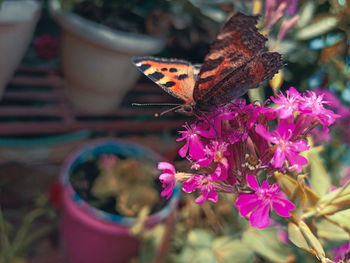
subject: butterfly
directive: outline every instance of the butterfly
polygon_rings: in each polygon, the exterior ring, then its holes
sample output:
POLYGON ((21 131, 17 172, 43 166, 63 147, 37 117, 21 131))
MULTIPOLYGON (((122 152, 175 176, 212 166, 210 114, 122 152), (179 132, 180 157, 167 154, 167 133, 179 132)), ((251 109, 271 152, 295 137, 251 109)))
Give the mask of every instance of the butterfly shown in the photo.
POLYGON ((268 52, 264 51, 267 39, 263 35, 259 33, 256 27, 259 16, 249 16, 239 12, 229 18, 220 30, 216 38, 212 44, 209 52, 206 56, 202 65, 198 64, 193 65, 189 62, 184 60, 159 58, 149 56, 143 57, 133 57, 132 62, 140 71, 152 80, 167 92, 175 97, 184 101, 184 103, 177 111, 185 114, 190 115, 196 110, 206 111, 213 107, 230 102, 247 92, 248 89, 257 88, 260 82, 271 78, 283 67, 281 55, 276 52, 268 52))

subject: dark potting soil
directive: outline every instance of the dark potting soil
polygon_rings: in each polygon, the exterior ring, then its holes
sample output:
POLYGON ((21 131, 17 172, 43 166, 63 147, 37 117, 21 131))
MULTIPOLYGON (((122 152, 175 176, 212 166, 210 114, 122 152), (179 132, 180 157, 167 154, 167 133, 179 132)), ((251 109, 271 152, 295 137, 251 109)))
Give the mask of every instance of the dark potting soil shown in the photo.
MULTIPOLYGON (((113 214, 124 216, 118 211, 116 211, 116 198, 111 197, 106 200, 102 201, 95 197, 91 192, 93 184, 95 180, 100 173, 100 170, 98 166, 98 158, 92 158, 91 160, 87 161, 76 166, 70 175, 70 182, 73 188, 81 198, 92 206, 103 211, 113 214)), ((151 213, 154 213, 162 209, 167 203, 165 198, 160 197, 158 203, 151 209, 151 213)), ((155 187, 159 194, 160 194, 162 190, 162 186, 158 178, 155 178, 155 187)), ((126 159, 122 156, 118 156, 119 159, 126 159)))
POLYGON ((109 27, 115 29, 128 32, 141 33, 146 33, 144 18, 138 15, 133 12, 131 7, 129 7, 124 3, 124 7, 119 6, 121 5, 109 6, 107 7, 106 5, 98 6, 91 1, 87 0, 75 4, 73 12, 87 19, 95 22, 109 27))

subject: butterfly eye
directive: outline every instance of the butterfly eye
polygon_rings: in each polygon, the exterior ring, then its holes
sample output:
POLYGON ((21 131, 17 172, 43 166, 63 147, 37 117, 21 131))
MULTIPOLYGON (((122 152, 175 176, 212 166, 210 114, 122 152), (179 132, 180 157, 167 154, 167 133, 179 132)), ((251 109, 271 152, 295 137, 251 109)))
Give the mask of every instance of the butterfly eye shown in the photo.
POLYGON ((183 109, 185 112, 192 113, 193 111, 193 107, 191 105, 185 104, 183 107, 183 109))

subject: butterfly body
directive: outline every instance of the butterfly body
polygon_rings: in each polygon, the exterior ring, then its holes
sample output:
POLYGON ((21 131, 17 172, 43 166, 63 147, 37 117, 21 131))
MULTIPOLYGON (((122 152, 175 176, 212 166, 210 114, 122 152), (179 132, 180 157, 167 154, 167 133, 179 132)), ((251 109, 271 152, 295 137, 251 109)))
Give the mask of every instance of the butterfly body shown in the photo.
POLYGON ((175 59, 167 59, 151 57, 133 57, 133 62, 137 68, 167 92, 175 97, 184 101, 184 105, 177 111, 190 115, 195 110, 208 110, 214 106, 230 102, 247 92, 247 90, 258 87, 259 83, 272 77, 282 66, 282 62, 281 55, 276 52, 265 52, 264 50, 267 39, 257 31, 256 25, 258 18, 257 16, 248 16, 241 13, 237 13, 226 22, 219 32, 204 60, 203 66, 194 65, 187 61, 175 59))

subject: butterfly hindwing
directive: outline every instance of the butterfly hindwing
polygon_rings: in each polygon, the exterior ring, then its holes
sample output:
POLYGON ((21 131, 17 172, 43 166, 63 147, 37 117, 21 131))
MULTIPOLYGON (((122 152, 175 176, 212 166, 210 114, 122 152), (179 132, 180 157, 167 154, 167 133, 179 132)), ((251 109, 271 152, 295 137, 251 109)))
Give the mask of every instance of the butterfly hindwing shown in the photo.
MULTIPOLYGON (((211 96, 221 97, 219 96, 227 91, 225 86, 220 92, 221 86, 216 83, 222 83, 222 79, 227 79, 227 76, 231 76, 235 72, 240 72, 244 69, 239 69, 245 65, 257 55, 263 51, 267 39, 259 33, 256 27, 258 16, 248 16, 241 13, 237 13, 226 22, 218 34, 217 38, 213 43, 208 54, 205 59, 194 88, 194 100, 199 104, 205 105, 212 100, 211 96), (213 94, 217 91, 217 94, 213 94)), ((234 85, 230 89, 238 88, 242 86, 234 85)), ((229 94, 241 93, 240 92, 230 91, 229 94)), ((215 100, 219 101, 219 97, 215 100)))
POLYGON ((175 59, 168 59, 158 58, 147 56, 149 57, 133 57, 132 61, 138 69, 157 84, 163 89, 167 92, 175 97, 182 99, 185 103, 189 103, 193 101, 193 90, 195 81, 194 76, 195 67, 191 63, 187 61, 175 59))

